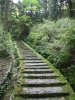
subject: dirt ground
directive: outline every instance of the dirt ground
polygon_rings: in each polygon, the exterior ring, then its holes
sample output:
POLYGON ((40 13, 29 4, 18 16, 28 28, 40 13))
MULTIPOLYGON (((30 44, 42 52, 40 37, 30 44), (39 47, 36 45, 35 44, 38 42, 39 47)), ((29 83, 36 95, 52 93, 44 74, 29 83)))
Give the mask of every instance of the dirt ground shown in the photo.
POLYGON ((6 78, 7 74, 8 71, 11 65, 10 66, 11 61, 10 58, 8 58, 2 59, 1 57, 0 62, 0 86, 5 78, 6 78))

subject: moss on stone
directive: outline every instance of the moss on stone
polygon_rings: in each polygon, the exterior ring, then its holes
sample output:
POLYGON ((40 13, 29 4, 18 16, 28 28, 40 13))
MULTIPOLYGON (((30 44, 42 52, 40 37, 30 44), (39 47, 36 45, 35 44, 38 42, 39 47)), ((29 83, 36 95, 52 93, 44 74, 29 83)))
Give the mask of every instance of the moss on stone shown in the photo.
POLYGON ((35 50, 32 49, 29 45, 24 42, 22 43, 27 46, 31 50, 38 56, 38 58, 41 58, 44 62, 46 62, 51 70, 52 69, 56 73, 56 75, 58 75, 59 77, 58 79, 59 79, 59 80, 61 83, 66 83, 66 85, 64 86, 64 90, 65 92, 70 92, 70 97, 69 98, 67 97, 66 100, 68 100, 71 97, 72 98, 72 94, 74 94, 74 92, 70 85, 64 76, 60 73, 61 72, 52 65, 48 60, 43 57, 43 56, 37 53, 35 50), (68 98, 68 99, 67 99, 68 98))
MULTIPOLYGON (((56 74, 57 75, 60 77, 58 78, 61 83, 67 83, 64 87, 64 91, 66 92, 70 92, 71 96, 70 94, 70 97, 66 97, 66 100, 70 100, 68 99, 73 100, 75 100, 72 98, 75 98, 75 96, 72 94, 74 93, 69 83, 68 82, 60 72, 59 70, 54 67, 51 63, 39 54, 29 46, 25 43, 23 42, 25 45, 26 46, 35 53, 38 57, 39 58, 43 59, 41 60, 47 63, 50 69, 52 69, 56 74)), ((22 91, 22 85, 20 85, 24 82, 23 77, 23 73, 22 72, 25 68, 25 63, 21 60, 20 59, 20 64, 19 68, 20 68, 18 77, 17 78, 17 82, 14 89, 13 93, 13 97, 14 99, 12 100, 22 100, 20 99, 24 100, 17 95, 22 91)))

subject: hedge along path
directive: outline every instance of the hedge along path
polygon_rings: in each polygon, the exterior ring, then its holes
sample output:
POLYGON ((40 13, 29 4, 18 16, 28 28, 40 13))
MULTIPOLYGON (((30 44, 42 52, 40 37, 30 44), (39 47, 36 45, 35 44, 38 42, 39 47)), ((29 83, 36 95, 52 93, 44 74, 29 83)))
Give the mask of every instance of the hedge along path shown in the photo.
POLYGON ((18 76, 17 85, 16 83, 13 93, 13 97, 12 95, 13 100, 69 100, 70 96, 72 95, 73 91, 69 84, 66 80, 57 69, 44 58, 32 49, 32 48, 22 41, 16 41, 19 49, 20 55, 21 55, 20 58, 21 65, 20 66, 20 74, 18 76))

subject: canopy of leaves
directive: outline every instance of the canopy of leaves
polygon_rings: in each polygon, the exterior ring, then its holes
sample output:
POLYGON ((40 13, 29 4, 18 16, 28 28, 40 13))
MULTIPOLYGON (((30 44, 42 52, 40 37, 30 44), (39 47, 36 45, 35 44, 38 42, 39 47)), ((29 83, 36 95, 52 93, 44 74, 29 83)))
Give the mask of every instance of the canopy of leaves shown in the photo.
POLYGON ((40 6, 39 2, 37 1, 39 0, 23 0, 22 4, 25 10, 29 10, 36 11, 40 6))

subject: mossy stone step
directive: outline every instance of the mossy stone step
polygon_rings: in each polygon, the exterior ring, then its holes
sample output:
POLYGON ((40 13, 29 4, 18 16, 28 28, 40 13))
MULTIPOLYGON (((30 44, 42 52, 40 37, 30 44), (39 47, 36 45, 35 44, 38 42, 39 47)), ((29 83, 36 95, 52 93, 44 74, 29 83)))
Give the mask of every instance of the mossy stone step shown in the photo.
POLYGON ((64 78, 64 81, 63 78, 59 71, 53 67, 52 69, 52 65, 47 62, 46 64, 46 60, 43 57, 38 54, 28 46, 23 44, 23 42, 19 44, 22 45, 18 47, 20 47, 22 56, 21 55, 23 62, 22 60, 23 66, 23 70, 21 70, 22 80, 22 82, 18 81, 17 83, 20 83, 20 91, 17 93, 15 93, 15 96, 20 98, 16 100, 67 100, 64 98, 69 97, 70 93, 71 92, 66 89, 67 85, 67 80, 66 82, 64 78), (57 74, 58 72, 58 76, 57 74))
POLYGON ((64 91, 63 88, 64 87, 59 86, 57 87, 23 87, 23 89, 19 95, 19 96, 23 96, 23 97, 27 98, 31 97, 29 98, 36 98, 34 97, 38 98, 43 97, 41 98, 50 97, 59 97, 64 96, 64 97, 69 95, 69 93, 64 91))
POLYGON ((32 51, 28 49, 23 51, 25 51, 26 54, 26 52, 29 53, 33 53, 33 51, 32 51))
POLYGON ((48 98, 42 99, 44 98, 36 99, 38 98, 32 99, 24 99, 27 100, 65 100, 65 98, 63 97, 59 98, 61 97, 57 98, 48 98))
POLYGON ((37 73, 41 74, 42 73, 53 73, 53 71, 51 70, 46 70, 48 71, 44 70, 40 71, 42 70, 25 70, 21 72, 24 73, 29 73, 29 74, 33 73, 37 74, 37 73))
POLYGON ((26 79, 25 78, 24 83, 29 84, 48 84, 57 83, 61 82, 57 79, 26 79))
POLYGON ((25 52, 24 55, 27 56, 35 56, 35 57, 37 56, 33 53, 31 52, 27 53, 29 52, 25 52))
POLYGON ((26 66, 49 66, 45 63, 26 63, 26 66))
POLYGON ((41 64, 40 63, 44 64, 45 63, 41 61, 37 61, 27 62, 25 60, 25 64, 26 63, 36 64, 34 63, 39 64, 37 63, 41 64))
MULTIPOLYGON (((29 49, 30 48, 25 48, 23 49, 28 51, 29 49)), ((30 51, 31 51, 31 50, 30 49, 30 51)))
POLYGON ((48 65, 26 65, 25 68, 49 68, 48 65))
POLYGON ((25 58, 28 59, 26 58, 37 59, 41 59, 36 56, 32 56, 26 55, 25 58))
POLYGON ((41 72, 44 71, 54 71, 51 69, 40 69, 42 70, 38 69, 25 69, 25 71, 33 71, 31 72, 38 71, 38 72, 41 71, 41 72))
POLYGON ((24 51, 29 52, 34 52, 32 50, 28 49, 24 49, 24 51))
POLYGON ((38 58, 36 59, 25 59, 25 61, 32 61, 30 62, 35 61, 43 61, 44 62, 42 59, 38 58))
POLYGON ((16 100, 67 100, 63 97, 56 97, 44 98, 35 98, 37 97, 33 98, 26 98, 18 96, 17 98, 16 96, 16 100))
POLYGON ((42 62, 42 63, 44 62, 40 59, 36 59, 26 58, 28 59, 24 58, 19 59, 21 60, 25 60, 25 62, 42 62))
POLYGON ((48 66, 42 66, 44 67, 37 66, 39 67, 33 66, 31 67, 25 67, 25 69, 31 69, 29 70, 34 69, 41 69, 39 70, 44 69, 49 69, 48 66))
POLYGON ((25 60, 26 63, 45 63, 41 60, 25 60))
POLYGON ((35 57, 31 58, 29 57, 28 59, 26 56, 25 60, 42 60, 39 58, 33 58, 35 57))
POLYGON ((45 74, 29 74, 25 73, 23 76, 24 78, 37 79, 52 79, 55 78, 53 79, 60 77, 54 74, 56 73, 51 73, 47 74, 49 73, 45 74))
POLYGON ((27 87, 45 87, 58 86, 65 86, 66 84, 67 83, 56 82, 54 83, 53 83, 45 84, 47 83, 43 84, 29 84, 23 83, 20 85, 27 87))
POLYGON ((32 57, 37 58, 37 56, 36 55, 32 56, 34 55, 26 55, 25 53, 25 57, 29 57, 34 58, 32 57))

